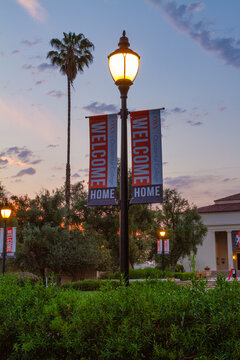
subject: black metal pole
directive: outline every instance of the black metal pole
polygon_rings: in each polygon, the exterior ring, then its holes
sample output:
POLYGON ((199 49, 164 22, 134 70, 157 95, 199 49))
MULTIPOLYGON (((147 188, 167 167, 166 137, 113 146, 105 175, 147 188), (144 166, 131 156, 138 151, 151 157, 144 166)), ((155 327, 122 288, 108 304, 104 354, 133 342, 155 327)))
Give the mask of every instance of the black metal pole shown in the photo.
POLYGON ((5 219, 4 222, 4 232, 3 247, 3 252, 2 267, 2 274, 6 273, 5 272, 5 268, 6 256, 6 252, 7 236, 7 219, 5 219))
POLYGON ((164 238, 162 238, 162 271, 166 270, 165 269, 164 254, 164 238))
POLYGON ((128 114, 127 105, 127 94, 129 89, 129 85, 120 85, 118 86, 121 96, 121 160, 120 167, 121 171, 120 176, 120 272, 124 279, 127 286, 129 285, 129 244, 128 221, 128 209, 129 205, 128 200, 128 158, 127 135, 127 118, 128 114))

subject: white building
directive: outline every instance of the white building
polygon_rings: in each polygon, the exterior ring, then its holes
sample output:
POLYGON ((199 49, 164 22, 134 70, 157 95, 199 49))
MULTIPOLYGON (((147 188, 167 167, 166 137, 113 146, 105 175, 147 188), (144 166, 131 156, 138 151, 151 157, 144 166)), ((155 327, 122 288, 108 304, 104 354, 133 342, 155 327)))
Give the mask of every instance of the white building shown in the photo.
MULTIPOLYGON (((232 267, 240 271, 240 193, 220 199, 215 200, 213 205, 211 205, 199 208, 198 210, 202 218, 203 223, 207 226, 208 232, 203 241, 202 245, 198 247, 196 258, 196 270, 202 271, 207 266, 213 271, 229 271, 232 267)), ((186 271, 190 271, 189 260, 185 258, 182 262, 186 271)))

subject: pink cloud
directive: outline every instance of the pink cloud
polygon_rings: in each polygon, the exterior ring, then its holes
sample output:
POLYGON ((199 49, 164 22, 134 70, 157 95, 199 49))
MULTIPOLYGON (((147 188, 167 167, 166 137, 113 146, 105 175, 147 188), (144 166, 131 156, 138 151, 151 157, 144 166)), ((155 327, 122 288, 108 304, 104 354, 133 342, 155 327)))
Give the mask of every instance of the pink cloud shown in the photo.
POLYGON ((16 0, 18 4, 22 6, 29 14, 33 19, 38 21, 43 22, 46 20, 46 13, 45 9, 41 6, 37 0, 16 0))

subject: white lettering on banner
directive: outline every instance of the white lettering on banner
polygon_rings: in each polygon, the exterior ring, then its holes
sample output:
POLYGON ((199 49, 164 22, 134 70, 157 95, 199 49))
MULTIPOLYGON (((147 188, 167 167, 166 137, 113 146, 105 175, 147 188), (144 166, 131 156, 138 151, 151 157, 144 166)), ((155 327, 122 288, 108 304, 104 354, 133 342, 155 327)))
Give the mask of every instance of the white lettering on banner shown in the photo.
POLYGON ((115 189, 91 189, 90 192, 90 199, 92 200, 111 199, 115 199, 115 189))
POLYGON ((148 185, 150 182, 150 156, 149 140, 148 120, 147 116, 142 118, 132 120, 132 137, 133 157, 132 161, 133 171, 133 185, 141 185, 139 184, 148 185))
POLYGON ((9 252, 13 252, 13 228, 9 228, 7 231, 7 253, 9 252))
POLYGON ((92 152, 92 157, 95 157, 93 158, 97 157, 97 154, 102 154, 104 155, 98 157, 102 157, 106 156, 106 151, 104 150, 96 150, 92 152))
POLYGON ((106 126, 105 122, 103 122, 99 123, 101 122, 93 124, 92 125, 92 130, 91 128, 92 133, 104 133, 106 132, 105 127, 106 126))
POLYGON ((160 196, 160 186, 143 186, 139 187, 133 187, 133 194, 134 198, 145 197, 146 197, 160 196))
POLYGON ((103 187, 101 186, 106 186, 107 178, 107 122, 105 121, 95 123, 91 123, 91 146, 90 169, 90 187, 98 186, 103 187))

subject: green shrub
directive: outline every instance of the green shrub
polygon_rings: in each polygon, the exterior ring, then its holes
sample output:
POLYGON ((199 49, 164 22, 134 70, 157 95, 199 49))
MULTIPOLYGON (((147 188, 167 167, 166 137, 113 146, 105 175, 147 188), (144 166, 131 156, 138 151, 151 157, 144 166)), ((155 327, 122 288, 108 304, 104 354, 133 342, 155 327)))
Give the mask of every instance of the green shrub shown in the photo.
MULTIPOLYGON (((155 268, 143 268, 141 269, 130 269, 129 271, 129 275, 130 279, 153 279, 172 278, 174 277, 181 280, 192 280, 193 276, 193 272, 177 272, 173 273, 169 270, 163 271, 159 269, 155 268)), ((101 279, 120 279, 120 272, 117 272, 112 274, 106 273, 105 273, 101 275, 101 279)))
MULTIPOLYGON (((129 272, 129 278, 132 279, 148 279, 146 278, 155 279, 159 279, 169 277, 173 277, 173 274, 169 271, 163 271, 159 269, 155 268, 152 268, 148 267, 150 268, 130 269, 129 272)), ((113 273, 105 273, 101 274, 101 279, 120 279, 120 272, 117 272, 113 273)))
POLYGON ((240 284, 236 281, 230 283, 219 278, 216 288, 207 290, 205 281, 194 281, 192 286, 186 287, 180 286, 170 281, 160 281, 152 279, 133 283, 127 288, 123 287, 113 290, 108 281, 100 282, 107 285, 103 290, 84 294, 71 288, 53 287, 45 288, 41 283, 31 284, 28 280, 24 286, 20 286, 16 278, 5 276, 0 278, 0 349, 1 359, 8 360, 53 360, 57 359, 102 360, 138 360, 142 359, 155 360, 203 359, 208 360, 222 359, 240 360, 240 318, 239 314, 240 304, 240 284))
POLYGON ((184 270, 184 266, 181 264, 176 264, 175 268, 175 272, 182 272, 183 274, 184 270))
POLYGON ((104 285, 104 283, 106 288, 107 286, 113 289, 119 287, 120 285, 119 281, 115 281, 113 280, 109 281, 108 280, 106 284, 105 281, 101 280, 82 280, 84 281, 70 282, 67 283, 62 285, 62 288, 67 289, 71 289, 85 291, 91 291, 100 290, 104 285))
POLYGON ((177 273, 179 272, 175 272, 174 275, 175 278, 178 279, 183 280, 181 281, 192 280, 194 277, 194 273, 190 272, 183 272, 183 273, 181 272, 177 273))

